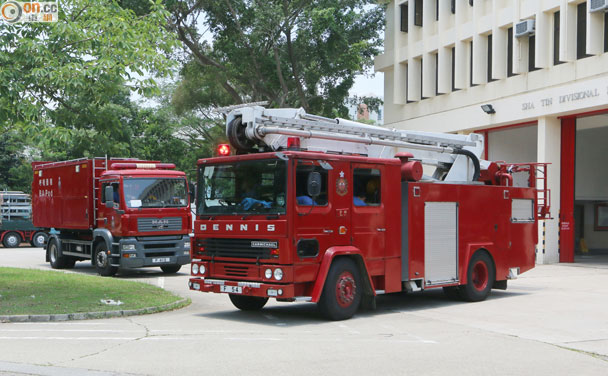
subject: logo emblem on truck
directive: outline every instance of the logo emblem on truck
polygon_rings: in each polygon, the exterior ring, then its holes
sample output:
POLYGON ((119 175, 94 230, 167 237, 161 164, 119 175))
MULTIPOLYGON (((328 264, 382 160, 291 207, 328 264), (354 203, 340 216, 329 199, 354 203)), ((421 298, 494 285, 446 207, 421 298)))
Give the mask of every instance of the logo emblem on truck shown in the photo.
POLYGON ((251 241, 251 247, 254 248, 278 248, 278 242, 264 241, 251 241))

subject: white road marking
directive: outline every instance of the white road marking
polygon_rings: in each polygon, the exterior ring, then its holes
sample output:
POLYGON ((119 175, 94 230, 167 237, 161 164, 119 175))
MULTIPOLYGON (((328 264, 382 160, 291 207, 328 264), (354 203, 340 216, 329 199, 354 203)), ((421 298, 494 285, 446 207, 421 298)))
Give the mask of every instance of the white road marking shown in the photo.
POLYGON ((111 333, 140 333, 144 330, 128 330, 96 329, 0 329, 0 333, 5 332, 67 332, 65 333, 72 332, 87 332, 94 333, 92 332, 111 333))

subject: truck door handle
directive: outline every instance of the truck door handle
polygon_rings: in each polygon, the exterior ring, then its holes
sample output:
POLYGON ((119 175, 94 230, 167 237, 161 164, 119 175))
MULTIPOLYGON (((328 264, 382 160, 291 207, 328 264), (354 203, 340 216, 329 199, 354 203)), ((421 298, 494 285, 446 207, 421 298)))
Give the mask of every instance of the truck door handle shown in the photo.
POLYGON ((329 234, 333 233, 334 231, 330 229, 324 229, 323 232, 329 234))
POLYGON ((377 228, 377 231, 380 232, 384 232, 387 230, 384 228, 377 228))

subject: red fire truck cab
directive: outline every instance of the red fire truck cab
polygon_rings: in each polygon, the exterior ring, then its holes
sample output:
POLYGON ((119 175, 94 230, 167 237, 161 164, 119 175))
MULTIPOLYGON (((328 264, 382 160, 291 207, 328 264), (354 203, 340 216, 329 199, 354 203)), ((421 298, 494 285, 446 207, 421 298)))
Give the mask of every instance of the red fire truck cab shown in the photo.
MULTIPOLYGON (((316 302, 325 317, 336 320, 350 318, 362 304, 373 307, 376 295, 404 291, 414 291, 442 287, 448 295, 474 301, 484 300, 493 288, 506 289, 506 281, 534 267, 539 206, 535 178, 531 177, 529 187, 514 187, 505 166, 491 164, 492 170, 483 170, 478 181, 460 183, 420 179, 423 171, 406 158, 380 158, 319 152, 283 150, 203 159, 198 161, 197 207, 191 254, 192 259, 190 289, 204 292, 227 293, 235 306, 243 310, 261 309, 268 300, 316 302)), ((528 171, 535 171, 537 166, 531 164, 528 171)))

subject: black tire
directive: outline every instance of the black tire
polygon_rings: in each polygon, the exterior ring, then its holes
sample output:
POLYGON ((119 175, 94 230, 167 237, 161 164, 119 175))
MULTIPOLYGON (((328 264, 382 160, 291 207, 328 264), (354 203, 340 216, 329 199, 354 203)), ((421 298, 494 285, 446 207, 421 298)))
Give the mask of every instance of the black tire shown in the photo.
POLYGON ((69 269, 75 268, 74 267, 77 260, 75 259, 77 258, 72 257, 65 257, 64 268, 69 269))
POLYGON ((44 247, 44 246, 48 240, 48 236, 49 235, 44 232, 40 231, 35 233, 32 237, 32 239, 31 243, 33 247, 44 247))
POLYGON ((174 274, 178 272, 181 268, 181 265, 165 265, 167 266, 162 266, 160 267, 163 272, 167 274, 174 274))
POLYGON ((450 286, 446 287, 443 287, 443 291, 447 298, 451 300, 462 300, 461 294, 458 286, 450 286))
POLYGON ((4 237, 2 242, 5 248, 18 248, 22 241, 22 239, 18 232, 8 232, 4 237))
POLYGON ((333 262, 329 271, 318 306, 322 314, 327 318, 334 321, 347 319, 352 317, 358 309, 361 302, 363 290, 363 286, 359 269, 354 261, 348 258, 339 258, 333 262))
POLYGON ((229 297, 234 306, 239 309, 245 311, 255 311, 260 310, 264 307, 268 300, 268 298, 250 296, 246 296, 233 294, 229 294, 229 297))
POLYGON ((484 251, 477 251, 470 260, 467 273, 467 284, 460 287, 460 293, 463 299, 470 302, 475 302, 485 300, 489 294, 495 281, 495 269, 491 257, 484 251))
POLYGON ((95 267, 98 273, 102 276, 111 276, 115 275, 118 269, 117 267, 111 265, 111 258, 108 250, 104 240, 95 246, 93 261, 95 267))
POLYGON ((61 251, 58 245, 58 243, 55 239, 51 239, 48 244, 48 251, 50 264, 53 269, 62 269, 66 267, 66 261, 67 257, 63 256, 61 251))

